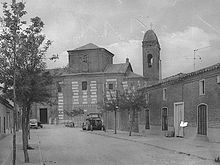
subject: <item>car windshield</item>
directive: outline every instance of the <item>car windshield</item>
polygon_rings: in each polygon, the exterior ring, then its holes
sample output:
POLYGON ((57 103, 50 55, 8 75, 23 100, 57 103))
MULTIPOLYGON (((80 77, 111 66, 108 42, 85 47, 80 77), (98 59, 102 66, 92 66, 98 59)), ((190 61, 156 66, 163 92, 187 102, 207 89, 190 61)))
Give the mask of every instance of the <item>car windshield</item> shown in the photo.
POLYGON ((30 123, 37 123, 37 119, 30 119, 30 123))

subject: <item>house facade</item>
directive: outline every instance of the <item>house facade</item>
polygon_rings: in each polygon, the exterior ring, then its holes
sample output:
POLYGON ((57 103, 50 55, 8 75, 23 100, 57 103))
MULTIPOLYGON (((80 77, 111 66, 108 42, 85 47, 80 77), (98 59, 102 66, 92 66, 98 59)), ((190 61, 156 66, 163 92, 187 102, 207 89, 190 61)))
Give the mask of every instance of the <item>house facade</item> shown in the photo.
POLYGON ((0 139, 3 136, 8 134, 12 132, 13 120, 13 108, 8 101, 4 99, 1 96, 0 98, 0 139))

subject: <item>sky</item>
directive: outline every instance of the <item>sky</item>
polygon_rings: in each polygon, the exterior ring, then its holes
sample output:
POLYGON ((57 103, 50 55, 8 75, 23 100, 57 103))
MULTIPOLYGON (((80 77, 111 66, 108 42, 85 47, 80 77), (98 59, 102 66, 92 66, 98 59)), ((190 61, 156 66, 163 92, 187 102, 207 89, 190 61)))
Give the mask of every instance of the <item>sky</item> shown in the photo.
MULTIPOLYGON (((38 16, 42 19, 45 25, 43 32, 48 38, 53 41, 52 45, 48 51, 46 56, 50 57, 54 54, 58 54, 60 59, 55 62, 47 61, 48 68, 54 68, 66 66, 68 63, 68 57, 67 50, 72 50, 78 47, 91 43, 108 50, 114 54, 114 63, 124 63, 126 58, 129 58, 135 73, 143 75, 142 66, 142 41, 145 32, 152 28, 157 35, 161 48, 162 76, 163 78, 180 73, 186 73, 194 71, 194 62, 196 70, 203 68, 220 62, 220 0, 127 0, 23 0, 26 4, 27 15, 24 17, 27 19, 38 16), (193 60, 194 54, 196 58, 193 60)), ((11 2, 11 0, 0 0, 2 2, 11 2)), ((2 7, 0 12, 2 16, 2 7)))

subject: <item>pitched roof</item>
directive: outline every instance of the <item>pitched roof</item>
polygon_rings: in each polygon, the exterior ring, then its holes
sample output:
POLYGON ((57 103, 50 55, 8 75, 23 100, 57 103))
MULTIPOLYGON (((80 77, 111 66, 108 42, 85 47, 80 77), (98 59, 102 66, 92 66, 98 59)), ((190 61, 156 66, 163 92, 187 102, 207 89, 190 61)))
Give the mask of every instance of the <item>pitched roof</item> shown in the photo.
POLYGON ((10 101, 8 101, 2 97, 0 95, 0 103, 7 107, 7 108, 12 109, 14 107, 8 102, 10 101))
POLYGON ((166 82, 178 79, 184 76, 186 74, 182 73, 178 73, 178 74, 167 77, 163 79, 162 78, 162 82, 166 82))
POLYGON ((176 75, 175 75, 165 78, 160 82, 147 87, 145 88, 148 88, 156 86, 167 83, 173 83, 181 81, 187 78, 195 76, 209 71, 220 69, 220 63, 217 63, 217 64, 201 69, 196 71, 184 74, 185 73, 180 73, 176 75))
POLYGON ((96 45, 92 43, 88 43, 90 44, 87 44, 78 48, 74 49, 75 50, 82 50, 93 49, 97 49, 101 48, 96 45))
POLYGON ((128 78, 142 78, 144 77, 133 72, 129 72, 127 76, 125 77, 128 78))
POLYGON ((53 76, 59 76, 65 73, 66 72, 65 68, 55 68, 53 69, 48 69, 44 70, 47 71, 53 76))
POLYGON ((107 73, 126 73, 126 72, 128 68, 130 63, 122 63, 120 64, 109 64, 106 68, 104 72, 107 73))

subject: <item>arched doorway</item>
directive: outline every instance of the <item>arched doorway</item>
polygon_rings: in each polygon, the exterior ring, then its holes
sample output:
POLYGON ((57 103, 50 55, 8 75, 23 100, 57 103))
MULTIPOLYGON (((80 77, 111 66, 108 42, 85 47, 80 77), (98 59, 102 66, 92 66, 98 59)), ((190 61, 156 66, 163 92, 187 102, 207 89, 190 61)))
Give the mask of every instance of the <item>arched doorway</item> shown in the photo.
POLYGON ((207 135, 207 105, 205 104, 200 104, 198 107, 198 115, 197 113, 198 117, 197 125, 198 127, 198 134, 201 135, 207 135))

